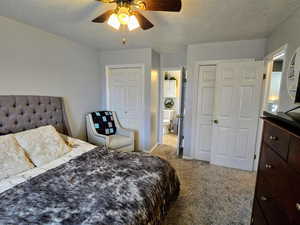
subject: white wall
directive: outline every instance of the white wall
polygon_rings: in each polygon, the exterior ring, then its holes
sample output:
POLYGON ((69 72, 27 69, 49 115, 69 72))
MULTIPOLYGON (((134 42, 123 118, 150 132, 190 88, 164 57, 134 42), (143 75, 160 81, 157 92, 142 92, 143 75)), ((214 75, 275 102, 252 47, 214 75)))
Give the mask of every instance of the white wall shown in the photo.
POLYGON ((300 8, 294 14, 280 25, 277 28, 269 37, 267 43, 267 53, 269 54, 275 51, 285 44, 288 44, 288 48, 286 58, 286 63, 285 70, 283 76, 281 85, 280 100, 280 105, 279 110, 286 111, 291 108, 295 106, 293 102, 288 95, 287 88, 286 77, 287 79, 287 71, 288 65, 292 56, 297 48, 300 47, 300 8))
POLYGON ((148 150, 152 148, 151 141, 151 85, 152 53, 152 49, 148 48, 143 49, 118 50, 112 51, 101 51, 100 54, 101 81, 100 83, 101 97, 101 109, 107 109, 106 100, 106 82, 105 67, 109 65, 118 65, 139 64, 143 64, 145 67, 145 87, 144 91, 145 97, 144 102, 145 100, 145 108, 143 109, 145 118, 144 125, 144 135, 141 135, 141 141, 144 146, 144 150, 148 150))
POLYGON ((253 58, 258 59, 263 59, 264 55, 265 55, 266 41, 265 39, 260 39, 258 40, 247 40, 227 42, 208 43, 192 45, 189 45, 187 51, 187 57, 188 81, 187 85, 186 110, 185 118, 184 123, 184 156, 191 157, 191 129, 194 119, 192 117, 192 113, 196 106, 196 100, 191 96, 194 96, 197 90, 197 85, 195 82, 197 75, 195 70, 195 66, 198 61, 217 60, 245 59, 253 58))
POLYGON ((182 48, 182 49, 174 51, 175 52, 164 52, 160 54, 160 58, 161 60, 160 65, 161 63, 161 68, 177 68, 182 66, 186 66, 187 58, 187 48, 182 48))
POLYGON ((0 39, 0 95, 40 95, 59 96, 64 97, 68 116, 73 135, 81 138, 85 137, 85 127, 84 116, 86 112, 92 111, 98 109, 100 105, 100 91, 99 87, 101 82, 99 74, 98 53, 90 49, 75 43, 24 24, 19 23, 4 17, 0 17, 0 28, 1 32, 0 39))

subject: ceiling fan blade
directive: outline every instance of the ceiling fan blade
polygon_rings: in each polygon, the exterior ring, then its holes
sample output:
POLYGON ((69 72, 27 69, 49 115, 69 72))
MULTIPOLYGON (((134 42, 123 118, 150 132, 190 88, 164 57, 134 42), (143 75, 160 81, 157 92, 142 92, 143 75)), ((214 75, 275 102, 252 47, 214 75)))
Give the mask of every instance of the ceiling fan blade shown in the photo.
POLYGON ((141 28, 144 30, 146 30, 151 29, 154 25, 145 17, 140 13, 138 11, 134 11, 133 14, 135 16, 139 23, 141 28))
POLYGON ((145 3, 145 10, 154 11, 165 11, 176 12, 180 12, 182 7, 182 5, 181 0, 143 0, 141 1, 145 3))
POLYGON ((92 21, 92 22, 97 23, 103 23, 107 21, 109 19, 110 15, 112 15, 114 12, 114 10, 109 10, 99 16, 93 20, 92 21))

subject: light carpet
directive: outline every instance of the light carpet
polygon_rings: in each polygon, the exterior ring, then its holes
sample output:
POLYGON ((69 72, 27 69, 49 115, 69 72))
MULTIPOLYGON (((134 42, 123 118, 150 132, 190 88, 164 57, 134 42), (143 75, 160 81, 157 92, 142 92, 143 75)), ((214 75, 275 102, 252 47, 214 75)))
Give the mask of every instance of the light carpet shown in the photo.
POLYGON ((181 182, 181 190, 179 198, 171 206, 163 225, 250 225, 253 195, 254 195, 255 181, 256 174, 253 172, 248 172, 216 166, 201 161, 193 160, 185 160, 176 158, 176 148, 166 145, 160 145, 151 153, 169 161, 176 170, 181 182))

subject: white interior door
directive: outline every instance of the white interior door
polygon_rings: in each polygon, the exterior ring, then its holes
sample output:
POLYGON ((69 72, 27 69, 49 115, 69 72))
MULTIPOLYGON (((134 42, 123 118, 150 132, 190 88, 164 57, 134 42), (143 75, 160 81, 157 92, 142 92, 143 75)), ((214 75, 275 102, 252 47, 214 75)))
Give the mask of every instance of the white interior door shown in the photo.
POLYGON ((259 116, 261 89, 263 77, 263 62, 252 62, 230 63, 222 63, 217 65, 217 71, 214 119, 212 144, 211 163, 222 166, 247 170, 253 170, 254 155, 255 150, 259 116))
POLYGON ((184 126, 185 106, 185 102, 187 78, 187 73, 185 67, 182 67, 181 72, 181 76, 179 76, 179 86, 180 84, 179 91, 179 99, 178 108, 179 106, 178 112, 179 112, 177 116, 178 120, 178 128, 177 147, 177 155, 181 155, 183 154, 184 142, 184 136, 183 132, 184 130, 184 126))
POLYGON ((216 70, 216 66, 199 66, 198 75, 198 92, 197 109, 196 128, 194 137, 196 137, 194 144, 194 157, 199 160, 210 161, 211 155, 212 131, 213 124, 212 123, 213 119, 214 105, 215 90, 216 70))
POLYGON ((143 72, 141 67, 133 67, 131 68, 110 68, 108 74, 108 109, 116 112, 119 120, 121 124, 124 128, 128 128, 132 129, 136 131, 137 142, 136 143, 139 149, 143 149, 140 142, 140 137, 142 134, 143 109, 142 96, 142 78, 143 72))

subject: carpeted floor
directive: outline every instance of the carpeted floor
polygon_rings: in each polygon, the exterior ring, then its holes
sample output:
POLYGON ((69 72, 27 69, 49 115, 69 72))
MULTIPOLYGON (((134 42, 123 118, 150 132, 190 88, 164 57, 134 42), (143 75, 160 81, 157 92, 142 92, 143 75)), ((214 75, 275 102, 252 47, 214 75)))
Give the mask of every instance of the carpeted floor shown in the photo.
POLYGON ((167 134, 163 136, 163 144, 174 147, 175 149, 177 146, 177 135, 173 134, 167 134))
POLYGON ((169 161, 176 170, 181 182, 181 192, 179 197, 176 202, 172 205, 164 222, 163 225, 249 225, 250 221, 255 182, 255 173, 253 173, 211 165, 205 162, 193 160, 183 160, 176 157, 175 148, 165 145, 160 145, 151 153, 169 161))

